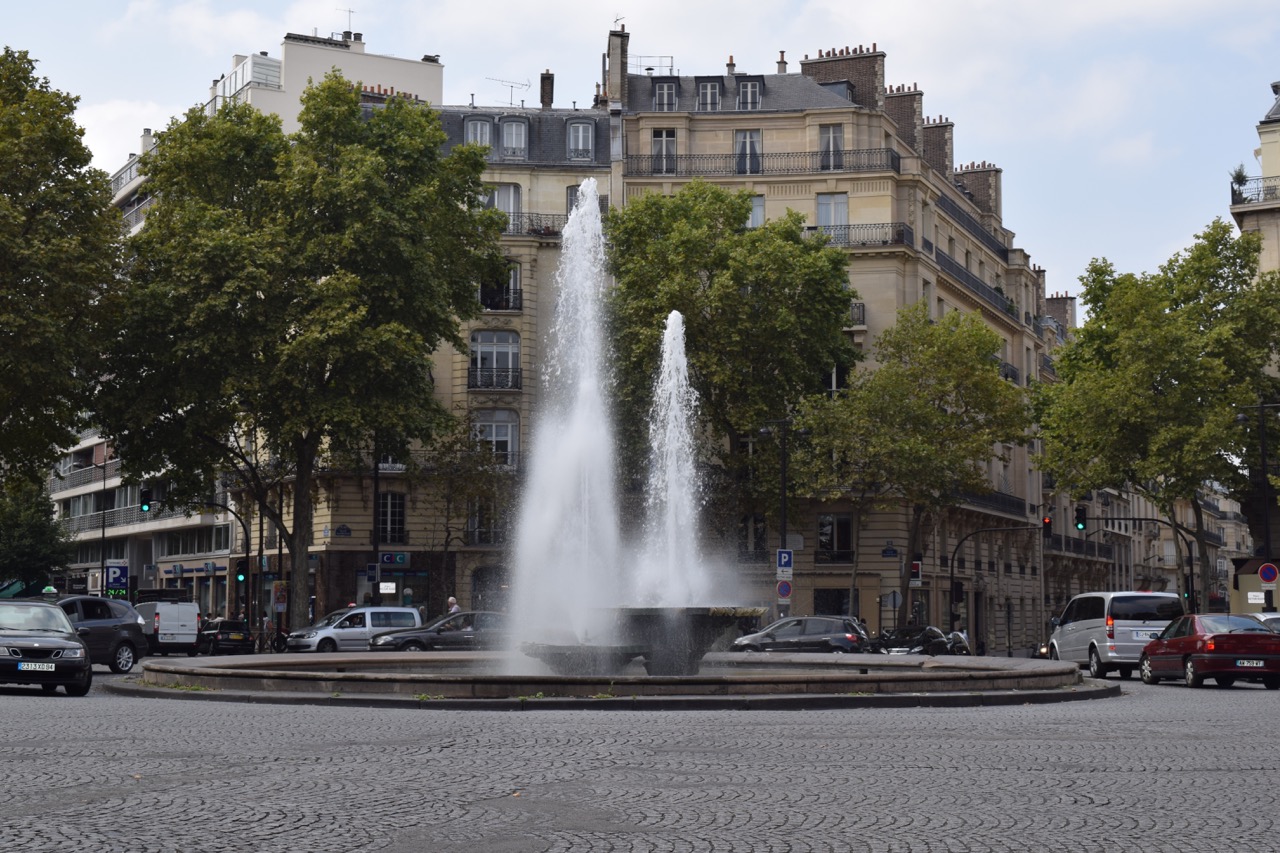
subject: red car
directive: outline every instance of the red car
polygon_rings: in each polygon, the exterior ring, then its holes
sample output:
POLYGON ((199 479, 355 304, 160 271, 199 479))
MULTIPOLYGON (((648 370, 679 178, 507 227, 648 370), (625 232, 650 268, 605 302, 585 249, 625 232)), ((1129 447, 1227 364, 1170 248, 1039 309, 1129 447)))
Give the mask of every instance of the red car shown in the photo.
POLYGON ((1238 680, 1259 681, 1269 690, 1280 689, 1280 634, 1268 629, 1251 616, 1231 614, 1190 614, 1175 619, 1153 640, 1144 647, 1139 662, 1140 677, 1145 684, 1154 684, 1163 679, 1182 679, 1190 687, 1199 687, 1206 678, 1213 678, 1220 687, 1228 687, 1238 680))

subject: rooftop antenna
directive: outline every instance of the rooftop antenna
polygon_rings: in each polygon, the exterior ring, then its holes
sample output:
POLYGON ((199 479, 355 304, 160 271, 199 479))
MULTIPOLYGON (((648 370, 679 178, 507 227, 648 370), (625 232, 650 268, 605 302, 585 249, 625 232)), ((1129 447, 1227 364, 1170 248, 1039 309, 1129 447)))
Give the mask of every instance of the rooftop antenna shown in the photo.
POLYGON ((348 25, 347 30, 349 31, 353 29, 351 19, 353 14, 355 14, 355 10, 351 9, 338 8, 336 11, 343 12, 347 13, 348 17, 348 25))
POLYGON ((624 16, 619 15, 614 18, 613 24, 615 31, 621 21, 625 20, 624 16))
POLYGON ((528 79, 523 83, 498 78, 488 77, 486 79, 505 85, 509 87, 509 105, 515 106, 514 95, 515 89, 527 90, 532 85, 528 79))

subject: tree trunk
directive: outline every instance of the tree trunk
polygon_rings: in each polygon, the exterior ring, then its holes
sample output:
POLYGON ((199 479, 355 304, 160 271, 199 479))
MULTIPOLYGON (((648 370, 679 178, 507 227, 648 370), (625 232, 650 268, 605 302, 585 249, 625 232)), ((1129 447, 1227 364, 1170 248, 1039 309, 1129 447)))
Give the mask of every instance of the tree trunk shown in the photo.
POLYGON ((899 625, 906 625, 910 615, 910 566, 918 554, 922 556, 923 522, 925 507, 919 503, 911 507, 909 523, 907 551, 900 579, 900 592, 902 599, 899 605, 898 620, 899 625))
MULTIPOLYGON (((314 506, 312 490, 316 449, 312 441, 304 439, 295 443, 295 457, 296 461, 292 509, 292 527, 286 539, 291 564, 289 595, 289 609, 290 625, 295 629, 311 624, 309 609, 309 547, 311 543, 314 506)), ((324 574, 327 570, 326 565, 317 568, 316 587, 318 596, 323 595, 326 587, 324 574)), ((322 615, 321 602, 317 599, 316 616, 322 615)))

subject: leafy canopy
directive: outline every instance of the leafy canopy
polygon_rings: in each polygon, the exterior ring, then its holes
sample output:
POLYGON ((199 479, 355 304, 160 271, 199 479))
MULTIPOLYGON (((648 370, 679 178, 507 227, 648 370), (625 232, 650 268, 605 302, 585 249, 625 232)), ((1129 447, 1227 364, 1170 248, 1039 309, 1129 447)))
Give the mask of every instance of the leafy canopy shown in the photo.
POLYGON ((74 121, 76 98, 51 88, 47 79, 34 76, 35 63, 26 52, 6 48, 0 55, 0 340, 0 468, 42 481, 59 449, 75 443, 79 417, 89 405, 96 354, 94 346, 104 304, 101 297, 118 273, 122 233, 119 213, 112 208, 108 176, 90 167, 90 154, 74 121))

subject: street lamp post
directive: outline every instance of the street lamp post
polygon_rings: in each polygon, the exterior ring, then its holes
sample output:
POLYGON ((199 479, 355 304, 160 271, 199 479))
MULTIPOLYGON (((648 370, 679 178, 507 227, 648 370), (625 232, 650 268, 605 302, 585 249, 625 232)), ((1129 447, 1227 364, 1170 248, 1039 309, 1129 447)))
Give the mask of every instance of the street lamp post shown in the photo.
MULTIPOLYGON (((787 515, 788 493, 788 438, 791 431, 792 419, 787 418, 767 421, 769 425, 760 429, 759 434, 763 436, 777 436, 779 442, 780 458, 780 490, 781 494, 779 522, 780 550, 787 551, 787 515)), ((780 616, 788 616, 789 605, 779 605, 780 616)), ((808 430, 797 430, 798 435, 808 435, 808 430)))

